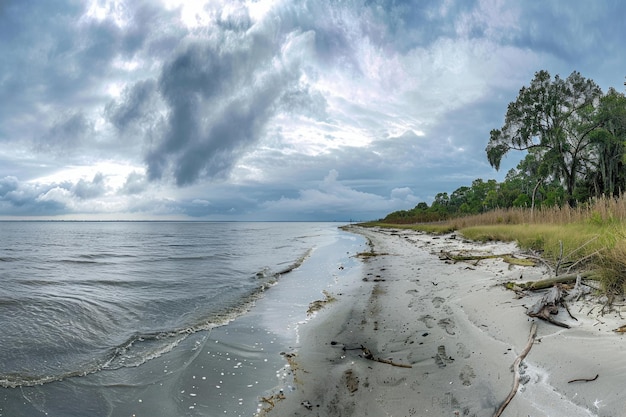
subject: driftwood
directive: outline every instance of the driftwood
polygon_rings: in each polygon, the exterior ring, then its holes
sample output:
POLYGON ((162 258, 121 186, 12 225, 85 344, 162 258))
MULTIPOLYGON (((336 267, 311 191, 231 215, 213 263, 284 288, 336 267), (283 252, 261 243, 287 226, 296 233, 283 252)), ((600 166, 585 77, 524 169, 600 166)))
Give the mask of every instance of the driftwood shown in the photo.
POLYGON ((439 255, 439 260, 449 260, 457 262, 458 261, 469 261, 471 260, 478 261, 486 259, 492 259, 496 258, 509 257, 513 255, 509 253, 505 254, 474 255, 468 254, 453 254, 450 252, 442 250, 439 255))
POLYGON ((574 318, 569 311, 563 300, 564 292, 559 284, 556 284, 536 303, 526 312, 527 316, 538 318, 546 321, 558 326, 566 328, 570 328, 570 326, 564 323, 555 320, 552 316, 557 314, 560 305, 564 306, 572 318, 574 318))
POLYGON ((520 354, 515 360, 513 366, 514 376, 514 380, 513 387, 509 394, 502 404, 495 413, 492 417, 499 417, 518 391, 519 385, 520 375, 519 368, 522 361, 527 355, 532 347, 534 342, 537 330, 537 325, 534 321, 531 326, 529 337, 528 341, 524 349, 520 354))
POLYGON ((575 379, 568 381, 568 383, 581 382, 591 382, 597 380, 599 376, 599 374, 598 373, 595 377, 591 378, 581 378, 575 379))
POLYGON ((362 353, 363 353, 362 357, 366 359, 376 361, 382 363, 388 364, 393 366, 407 368, 412 368, 412 365, 398 363, 390 360, 384 359, 377 357, 375 357, 369 349, 363 346, 361 346, 362 353))
POLYGON ((500 254, 490 254, 482 255, 470 254, 464 251, 454 254, 448 251, 441 250, 439 254, 439 259, 444 261, 459 262, 468 262, 475 266, 482 260, 500 258, 505 262, 511 265, 526 266, 536 266, 537 261, 526 256, 522 258, 517 257, 510 253, 500 254))
POLYGON ((567 284, 575 282, 579 276, 583 279, 594 280, 599 278, 598 271, 593 270, 572 274, 562 275, 537 281, 529 281, 524 283, 508 282, 504 284, 507 289, 514 289, 518 288, 524 290, 540 290, 552 287, 556 284, 567 284))

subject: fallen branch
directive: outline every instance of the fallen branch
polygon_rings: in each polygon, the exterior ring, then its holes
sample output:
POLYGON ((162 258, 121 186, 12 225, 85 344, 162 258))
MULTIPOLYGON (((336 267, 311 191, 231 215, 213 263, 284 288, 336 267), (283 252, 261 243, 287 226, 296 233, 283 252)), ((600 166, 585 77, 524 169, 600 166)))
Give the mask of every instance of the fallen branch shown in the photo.
POLYGON ((412 368, 412 365, 397 363, 390 360, 375 357, 367 347, 361 346, 361 348, 363 355, 362 357, 366 359, 376 361, 382 363, 388 364, 393 366, 407 368, 412 368))
POLYGON ((500 258, 507 257, 512 257, 512 254, 509 253, 505 254, 496 254, 482 255, 460 254, 453 254, 449 252, 441 250, 439 257, 440 260, 450 260, 455 262, 462 261, 469 261, 473 260, 478 261, 486 259, 500 258))
POLYGON ((376 361, 394 366, 398 367, 407 368, 412 368, 412 365, 393 362, 391 360, 387 360, 380 358, 375 358, 376 361))
POLYGON ((512 256, 505 256, 501 259, 506 263, 512 265, 530 267, 534 267, 538 263, 534 260, 527 257, 523 258, 519 258, 512 256))
POLYGON ((559 285, 554 285, 539 301, 528 310, 526 314, 531 317, 538 318, 564 328, 570 328, 570 326, 566 324, 553 319, 552 316, 558 314, 558 306, 562 303, 563 293, 559 285))
POLYGON ((591 378, 583 378, 575 379, 568 381, 568 383, 581 382, 591 382, 597 380, 599 376, 599 374, 598 373, 595 377, 591 378))
POLYGON ((589 280, 599 279, 598 271, 593 270, 583 272, 574 274, 570 274, 553 277, 538 281, 529 281, 524 283, 508 282, 504 284, 507 289, 521 288, 527 290, 538 290, 550 288, 556 284, 565 284, 575 282, 578 276, 580 275, 582 279, 591 279, 589 280))
POLYGON ((570 311, 568 306, 565 301, 562 300, 561 303, 566 310, 569 316, 576 321, 578 321, 579 320, 575 317, 574 317, 570 311))
POLYGON ((540 256, 535 254, 530 253, 525 255, 527 259, 533 259, 540 263, 541 263, 550 270, 552 270, 552 266, 547 262, 547 260, 540 256))
POLYGON ((532 324, 528 341, 524 349, 520 354, 515 360, 513 365, 514 377, 514 382, 512 390, 502 404, 495 413, 492 417, 499 417, 518 391, 519 385, 520 375, 519 368, 522 361, 527 355, 532 347, 534 342, 537 330, 537 325, 534 321, 532 324))

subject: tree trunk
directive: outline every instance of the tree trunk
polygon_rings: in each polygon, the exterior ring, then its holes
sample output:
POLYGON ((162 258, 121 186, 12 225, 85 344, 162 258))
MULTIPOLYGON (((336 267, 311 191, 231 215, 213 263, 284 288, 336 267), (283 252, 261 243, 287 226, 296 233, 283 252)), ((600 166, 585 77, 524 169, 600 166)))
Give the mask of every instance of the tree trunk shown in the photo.
POLYGON ((534 221, 534 212, 536 197, 536 195, 539 185, 542 183, 543 179, 540 179, 535 186, 532 193, 531 204, 531 221, 534 221))
POLYGON ((519 288, 525 290, 535 291, 549 288, 558 283, 561 284, 575 282, 578 275, 580 275, 582 279, 594 279, 599 278, 598 271, 593 270, 580 273, 562 275, 557 277, 553 277, 538 281, 529 281, 524 283, 506 282, 505 287, 509 289, 519 288))

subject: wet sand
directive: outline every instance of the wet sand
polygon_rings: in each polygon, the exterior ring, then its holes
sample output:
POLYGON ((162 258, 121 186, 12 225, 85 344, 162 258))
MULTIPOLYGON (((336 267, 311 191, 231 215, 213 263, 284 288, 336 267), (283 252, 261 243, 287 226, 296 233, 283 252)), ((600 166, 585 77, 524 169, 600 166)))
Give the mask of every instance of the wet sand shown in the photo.
MULTIPOLYGON (((378 255, 364 258, 363 278, 360 284, 336 297, 338 301, 327 306, 301 330, 299 342, 290 353, 282 385, 266 396, 261 415, 275 416, 492 416, 513 387, 512 364, 527 343, 532 321, 524 312, 540 298, 538 294, 519 299, 500 284, 507 281, 541 279, 547 272, 544 267, 513 266, 498 258, 471 262, 444 262, 439 257, 441 251, 469 250, 473 253, 518 253, 514 243, 477 244, 452 236, 435 237, 410 231, 355 228, 351 230, 367 237, 378 255)), ((567 330, 539 320, 536 340, 521 367, 521 385, 516 395, 505 410, 502 416, 626 416, 626 402, 622 394, 626 363, 626 339, 612 330, 626 323, 617 311, 600 315, 601 306, 589 300, 569 303, 570 309, 577 321, 560 311, 557 319, 572 326, 567 330), (567 383, 574 379, 596 377, 595 381, 567 383)))

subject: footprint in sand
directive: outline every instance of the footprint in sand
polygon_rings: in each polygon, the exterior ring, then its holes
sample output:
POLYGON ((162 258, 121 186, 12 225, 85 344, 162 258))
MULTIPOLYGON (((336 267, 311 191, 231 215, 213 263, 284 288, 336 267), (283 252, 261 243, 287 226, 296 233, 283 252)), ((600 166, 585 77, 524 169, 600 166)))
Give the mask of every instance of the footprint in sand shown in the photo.
POLYGON ((467 348, 463 343, 457 343, 457 355, 466 359, 470 358, 471 354, 469 350, 467 348))
POLYGON ((388 385, 393 387, 398 386, 402 384, 406 381, 406 377, 398 378, 391 376, 393 377, 388 377, 381 380, 382 384, 388 385))
POLYGON ((430 328, 434 327, 434 323, 435 319, 431 316, 429 315, 425 315, 421 317, 420 316, 419 321, 422 321, 426 326, 426 327, 430 329, 430 328))
POLYGON ((357 391, 359 386, 359 378, 355 375, 351 369, 349 369, 344 372, 346 387, 350 393, 353 393, 357 391))
POLYGON ((460 380, 461 380, 463 385, 465 386, 469 386, 472 384, 472 380, 476 377, 475 373, 472 367, 468 365, 465 365, 462 369, 459 375, 460 380))
POLYGON ((417 306, 418 308, 420 305, 419 300, 417 296, 418 292, 419 294, 418 290, 413 289, 411 290, 406 291, 406 294, 410 295, 414 295, 408 305, 408 308, 413 309, 413 307, 417 306))
POLYGON ((432 302, 435 308, 439 308, 444 302, 445 301, 443 298, 439 297, 434 297, 432 300, 432 302))
POLYGON ((455 360, 454 359, 446 354, 445 346, 441 344, 438 348, 437 354, 434 357, 436 363, 440 368, 444 368, 447 364, 451 363, 455 360))
POLYGON ((443 318, 445 319, 441 319, 438 321, 438 325, 442 328, 450 335, 455 335, 455 324, 453 320, 449 318, 443 318))

